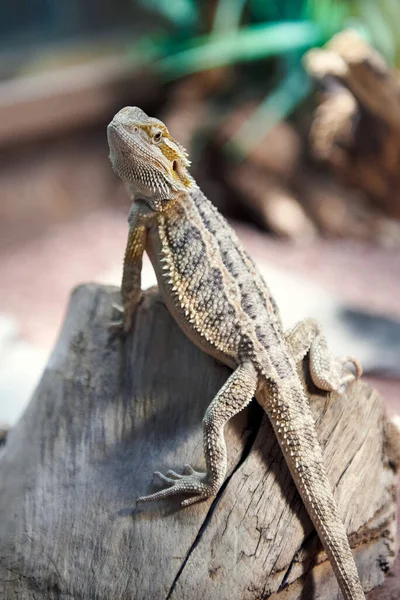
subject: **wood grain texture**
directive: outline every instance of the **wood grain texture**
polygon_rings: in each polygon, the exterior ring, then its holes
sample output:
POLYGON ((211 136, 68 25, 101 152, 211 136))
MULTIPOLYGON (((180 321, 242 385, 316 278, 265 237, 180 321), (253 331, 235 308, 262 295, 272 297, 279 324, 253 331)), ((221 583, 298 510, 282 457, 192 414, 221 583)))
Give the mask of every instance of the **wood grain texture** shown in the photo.
MULTIPOLYGON (((91 285, 75 289, 62 332, 36 393, 21 420, 11 432, 0 455, 0 596, 1 600, 71 599, 197 600, 201 598, 251 600, 268 598, 337 600, 338 586, 293 484, 268 421, 256 402, 230 422, 226 429, 231 473, 217 498, 180 510, 178 498, 134 509, 134 498, 157 488, 150 476, 154 470, 180 469, 187 462, 200 469, 204 467, 201 422, 207 406, 230 372, 187 341, 170 317, 156 291, 146 292, 137 314, 133 334, 121 340, 106 328, 112 316, 112 302, 118 300, 117 289, 91 285)), ((320 394, 311 396, 329 474, 366 591, 381 583, 385 572, 394 563, 396 522, 395 473, 390 465, 386 417, 382 400, 364 383, 354 383, 341 398, 320 394)))

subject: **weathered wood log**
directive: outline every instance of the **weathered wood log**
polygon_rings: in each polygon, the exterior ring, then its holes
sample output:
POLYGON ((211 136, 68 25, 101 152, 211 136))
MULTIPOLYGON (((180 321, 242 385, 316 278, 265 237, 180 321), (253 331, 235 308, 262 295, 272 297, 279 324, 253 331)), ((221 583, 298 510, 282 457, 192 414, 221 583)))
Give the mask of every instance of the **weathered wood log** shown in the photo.
MULTIPOLYGON (((230 372, 192 345, 173 322, 156 291, 145 292, 138 312, 133 333, 124 339, 110 332, 107 325, 112 317, 112 302, 118 300, 118 290, 92 285, 76 289, 59 339, 40 384, 26 412, 9 435, 0 458, 0 597, 5 600, 58 599, 99 599, 244 600, 268 598, 337 600, 337 584, 291 479, 267 418, 255 402, 226 426, 231 471, 217 498, 180 510, 179 498, 135 508, 135 498, 155 488, 150 479, 154 470, 180 469, 187 462, 200 469, 204 466, 201 423, 205 408, 230 372)), ((381 583, 385 572, 394 563, 396 522, 395 480, 389 431, 382 400, 366 384, 353 383, 341 398, 312 391, 311 398, 330 479, 347 528, 365 590, 369 590, 381 583)))

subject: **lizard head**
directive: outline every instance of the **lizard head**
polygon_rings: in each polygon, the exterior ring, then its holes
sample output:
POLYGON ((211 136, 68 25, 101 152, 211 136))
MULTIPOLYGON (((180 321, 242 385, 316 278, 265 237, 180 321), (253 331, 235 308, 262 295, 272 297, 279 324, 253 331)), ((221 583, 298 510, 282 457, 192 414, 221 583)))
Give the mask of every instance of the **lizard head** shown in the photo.
POLYGON ((173 139, 164 123, 155 118, 148 117, 139 107, 125 107, 118 112, 108 126, 107 131, 111 162, 114 170, 128 186, 134 198, 146 201, 153 210, 163 210, 171 200, 174 200, 193 186, 193 180, 186 169, 190 164, 186 151, 178 142, 173 139))

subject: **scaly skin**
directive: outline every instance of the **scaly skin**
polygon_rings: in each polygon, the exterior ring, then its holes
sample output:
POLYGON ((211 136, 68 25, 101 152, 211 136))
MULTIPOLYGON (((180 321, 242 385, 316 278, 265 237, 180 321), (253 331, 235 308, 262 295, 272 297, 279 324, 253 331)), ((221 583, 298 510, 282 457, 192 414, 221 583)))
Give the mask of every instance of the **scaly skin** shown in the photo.
POLYGON ((185 506, 216 494, 226 476, 227 454, 223 431, 226 422, 246 406, 254 395, 269 417, 295 483, 330 560, 345 600, 362 600, 364 596, 344 527, 338 513, 324 466, 309 402, 296 367, 309 351, 311 373, 314 383, 322 390, 340 390, 355 377, 344 365, 352 361, 358 377, 362 374, 358 363, 350 357, 332 360, 317 322, 311 319, 300 323, 287 333, 283 332, 278 310, 262 278, 229 225, 202 193, 187 170, 189 164, 185 150, 171 137, 163 122, 149 117, 138 108, 126 107, 115 116, 108 128, 111 161, 114 169, 127 185, 133 201, 129 219, 130 229, 125 257, 122 287, 123 313, 122 328, 129 331, 140 294, 140 277, 142 254, 146 250, 154 266, 162 295, 171 314, 185 333, 195 344, 233 369, 233 373, 207 409, 203 422, 206 473, 198 473, 186 464, 184 475, 171 471, 157 475, 171 487, 137 500, 142 502, 184 493, 189 496, 181 504, 185 506))

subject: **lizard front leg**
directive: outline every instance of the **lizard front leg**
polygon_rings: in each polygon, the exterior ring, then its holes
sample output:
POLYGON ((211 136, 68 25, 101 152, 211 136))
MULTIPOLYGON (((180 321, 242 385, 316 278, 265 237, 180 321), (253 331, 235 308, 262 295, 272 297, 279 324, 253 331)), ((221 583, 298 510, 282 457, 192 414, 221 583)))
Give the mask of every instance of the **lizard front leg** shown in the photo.
POLYGON ((134 203, 129 214, 129 232, 124 259, 123 274, 121 287, 122 307, 115 305, 114 306, 123 316, 122 320, 111 323, 114 328, 122 329, 126 334, 132 327, 133 316, 139 301, 141 292, 141 276, 143 253, 146 247, 147 235, 147 228, 146 221, 150 213, 147 209, 134 203))
POLYGON ((319 325, 316 320, 310 318, 299 322, 291 329, 285 333, 285 339, 296 362, 300 362, 306 355, 308 351, 310 354, 310 369, 311 377, 314 383, 319 389, 327 391, 341 391, 347 383, 361 376, 362 370, 360 365, 357 360, 349 356, 345 356, 337 358, 332 357, 329 351, 328 345, 319 325), (352 363, 355 369, 355 374, 345 367, 347 363, 352 363))
POLYGON ((162 480, 172 486, 150 495, 138 498, 136 502, 144 502, 162 499, 177 494, 192 494, 189 498, 182 502, 182 506, 186 506, 216 494, 224 480, 227 468, 227 450, 223 432, 225 424, 235 415, 249 404, 257 388, 258 378, 255 368, 252 364, 246 362, 239 366, 232 374, 208 407, 203 420, 203 435, 204 449, 207 469, 206 473, 197 472, 188 465, 185 466, 185 474, 182 475, 170 470, 164 475, 159 472, 154 473, 162 480))

